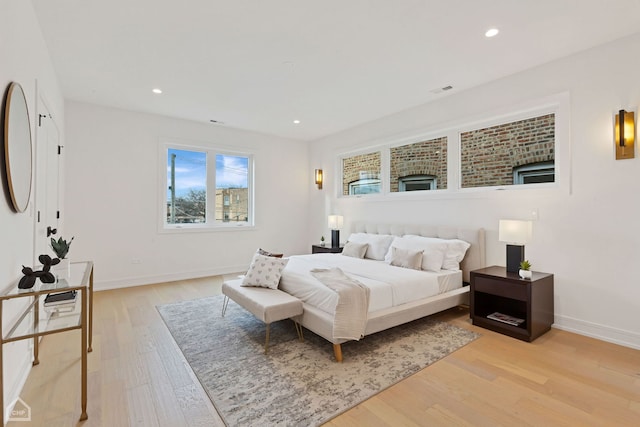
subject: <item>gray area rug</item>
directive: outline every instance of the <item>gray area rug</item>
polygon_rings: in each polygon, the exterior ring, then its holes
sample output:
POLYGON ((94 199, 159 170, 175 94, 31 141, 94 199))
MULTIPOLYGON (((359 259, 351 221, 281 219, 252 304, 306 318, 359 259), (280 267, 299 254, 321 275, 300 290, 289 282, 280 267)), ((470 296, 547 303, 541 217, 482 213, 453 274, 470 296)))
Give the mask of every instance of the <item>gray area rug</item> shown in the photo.
POLYGON ((298 340, 293 322, 289 320, 272 323, 269 353, 264 355, 265 324, 230 300, 225 317, 221 317, 223 295, 158 306, 158 310, 182 352, 221 416, 228 426, 318 426, 388 387, 413 374, 477 338, 477 334, 446 323, 426 318, 366 337, 358 342, 349 342, 342 345, 344 362, 336 363, 333 358, 333 348, 329 342, 305 329, 304 342, 298 340))

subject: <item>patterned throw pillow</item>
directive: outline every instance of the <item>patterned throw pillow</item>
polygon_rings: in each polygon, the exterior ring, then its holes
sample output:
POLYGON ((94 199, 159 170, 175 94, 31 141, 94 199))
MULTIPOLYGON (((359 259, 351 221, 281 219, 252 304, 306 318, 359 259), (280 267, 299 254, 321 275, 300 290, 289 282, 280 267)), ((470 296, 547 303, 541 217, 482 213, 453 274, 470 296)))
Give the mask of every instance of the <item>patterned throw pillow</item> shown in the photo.
POLYGON ((282 258, 284 254, 280 253, 273 253, 265 250, 261 248, 259 248, 257 252, 261 255, 271 257, 282 258))
POLYGON ((242 282, 241 286, 252 287, 264 287, 266 288, 277 289, 283 269, 284 269, 288 262, 288 258, 278 258, 265 256, 258 253, 256 253, 253 257, 251 264, 242 282))

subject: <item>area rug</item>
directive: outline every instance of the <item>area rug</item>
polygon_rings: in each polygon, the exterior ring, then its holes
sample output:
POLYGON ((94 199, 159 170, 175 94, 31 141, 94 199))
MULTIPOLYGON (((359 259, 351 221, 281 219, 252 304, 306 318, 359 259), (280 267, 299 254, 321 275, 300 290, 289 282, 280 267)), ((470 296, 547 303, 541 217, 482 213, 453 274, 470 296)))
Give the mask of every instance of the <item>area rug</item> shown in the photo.
POLYGON ((332 344, 305 329, 304 342, 298 340, 293 322, 289 320, 272 323, 269 353, 264 355, 265 325, 231 300, 224 318, 221 314, 223 295, 158 306, 158 311, 197 377, 228 427, 254 426, 318 426, 392 385, 424 368, 477 338, 477 334, 441 321, 425 318, 342 345, 344 363, 334 362, 332 344))

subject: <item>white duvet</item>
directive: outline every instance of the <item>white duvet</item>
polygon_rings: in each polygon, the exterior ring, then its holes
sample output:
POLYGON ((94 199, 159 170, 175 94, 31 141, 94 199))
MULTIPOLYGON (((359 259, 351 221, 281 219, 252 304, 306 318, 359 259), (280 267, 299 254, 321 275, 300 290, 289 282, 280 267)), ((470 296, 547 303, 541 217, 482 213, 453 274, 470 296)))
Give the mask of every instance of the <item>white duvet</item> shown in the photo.
POLYGON ((337 304, 337 293, 321 283, 310 274, 311 269, 338 267, 348 276, 366 285, 370 290, 369 313, 433 296, 462 286, 461 271, 455 271, 443 270, 437 273, 392 266, 384 262, 350 257, 339 254, 320 254, 291 256, 280 280, 279 288, 309 304, 333 315, 337 304))

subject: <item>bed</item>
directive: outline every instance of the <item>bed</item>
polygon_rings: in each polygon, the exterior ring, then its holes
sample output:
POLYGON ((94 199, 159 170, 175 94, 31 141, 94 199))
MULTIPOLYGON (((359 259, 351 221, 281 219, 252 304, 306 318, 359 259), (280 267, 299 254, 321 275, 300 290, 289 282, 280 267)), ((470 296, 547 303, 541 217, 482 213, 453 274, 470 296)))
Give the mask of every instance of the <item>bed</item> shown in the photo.
POLYGON ((469 287, 464 285, 470 281, 470 271, 485 267, 485 230, 442 226, 373 224, 357 222, 353 224, 350 236, 377 239, 386 237, 416 236, 443 239, 447 242, 463 241, 469 244, 457 270, 443 270, 425 271, 389 265, 388 252, 386 261, 379 259, 360 259, 339 254, 325 254, 303 255, 290 257, 288 264, 282 273, 279 288, 303 301, 303 314, 293 320, 332 343, 336 360, 342 362, 341 344, 350 339, 335 337, 335 292, 318 281, 311 271, 326 271, 337 268, 350 278, 365 285, 367 289, 368 307, 362 337, 396 326, 463 304, 468 304, 469 287))

